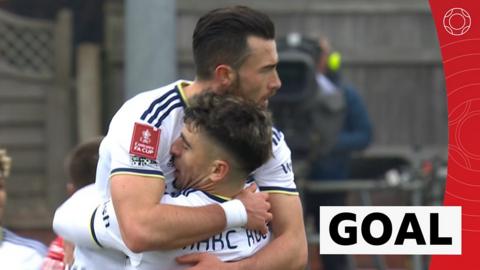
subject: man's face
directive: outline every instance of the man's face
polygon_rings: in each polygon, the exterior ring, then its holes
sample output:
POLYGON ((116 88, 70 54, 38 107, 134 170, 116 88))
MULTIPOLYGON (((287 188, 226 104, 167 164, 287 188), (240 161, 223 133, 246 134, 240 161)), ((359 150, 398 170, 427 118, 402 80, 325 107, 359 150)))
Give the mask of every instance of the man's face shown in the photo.
POLYGON ((278 55, 276 49, 276 44, 274 40, 266 40, 255 36, 251 36, 246 40, 249 48, 249 53, 246 59, 238 69, 236 79, 232 84, 234 93, 257 103, 263 107, 267 107, 269 98, 274 95, 281 86, 281 82, 276 69, 278 61, 278 55))
POLYGON ((5 178, 0 174, 0 226, 3 222, 3 218, 5 210, 7 196, 6 192, 5 183, 5 178))
POLYGON ((211 163, 212 159, 211 159, 213 148, 209 140, 198 130, 194 130, 187 125, 184 125, 180 137, 172 144, 170 152, 173 158, 175 167, 176 185, 177 188, 182 189, 190 187, 196 187, 198 183, 202 182, 208 179, 210 173, 211 163))

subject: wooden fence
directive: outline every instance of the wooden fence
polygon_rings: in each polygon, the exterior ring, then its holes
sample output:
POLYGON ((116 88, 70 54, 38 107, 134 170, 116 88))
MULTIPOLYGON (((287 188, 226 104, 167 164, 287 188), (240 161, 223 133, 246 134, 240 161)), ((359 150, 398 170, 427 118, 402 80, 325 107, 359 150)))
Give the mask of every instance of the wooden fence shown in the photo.
POLYGON ((63 168, 63 162, 65 155, 72 145, 72 127, 71 70, 71 14, 65 10, 60 12, 55 22, 35 20, 24 18, 0 11, 0 147, 7 149, 13 160, 11 177, 6 181, 9 196, 5 220, 7 225, 18 228, 50 227, 53 210, 65 197, 65 186, 66 178, 63 168))

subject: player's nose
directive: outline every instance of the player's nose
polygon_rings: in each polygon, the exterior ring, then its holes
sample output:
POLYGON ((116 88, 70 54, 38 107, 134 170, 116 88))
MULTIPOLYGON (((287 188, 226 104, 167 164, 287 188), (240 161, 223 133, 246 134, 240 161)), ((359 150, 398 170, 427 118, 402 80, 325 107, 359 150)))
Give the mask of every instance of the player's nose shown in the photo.
POLYGON ((279 88, 280 89, 282 85, 282 83, 279 77, 277 72, 275 72, 275 73, 272 77, 270 81, 269 80, 268 88, 270 92, 270 97, 275 95, 279 88))
POLYGON ((175 140, 170 149, 170 154, 175 157, 175 156, 179 156, 181 153, 181 149, 180 145, 181 143, 180 138, 179 138, 175 140))

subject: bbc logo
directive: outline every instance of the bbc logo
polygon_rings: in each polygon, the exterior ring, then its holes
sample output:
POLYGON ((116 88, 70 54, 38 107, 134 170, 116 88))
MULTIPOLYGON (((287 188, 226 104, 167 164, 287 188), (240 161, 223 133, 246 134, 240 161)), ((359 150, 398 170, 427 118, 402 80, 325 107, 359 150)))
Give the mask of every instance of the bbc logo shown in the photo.
POLYGON ((461 255, 461 206, 401 206, 379 207, 375 206, 361 207, 349 207, 320 207, 320 254, 327 254, 445 254, 461 255))

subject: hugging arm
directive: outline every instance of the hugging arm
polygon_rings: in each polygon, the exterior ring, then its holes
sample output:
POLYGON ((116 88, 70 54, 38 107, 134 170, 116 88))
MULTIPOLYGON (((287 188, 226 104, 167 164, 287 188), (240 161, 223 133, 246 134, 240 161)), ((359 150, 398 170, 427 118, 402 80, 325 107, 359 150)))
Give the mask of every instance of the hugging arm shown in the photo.
MULTIPOLYGON (((207 238, 223 231, 226 226, 226 214, 220 205, 211 205, 199 207, 189 207, 168 205, 159 203, 160 199, 164 193, 164 184, 163 180, 149 177, 125 175, 114 175, 111 180, 112 200, 119 224, 123 240, 129 249, 135 252, 141 252, 149 250, 161 250, 179 248, 207 238)), ((264 230, 266 220, 270 219, 271 215, 268 211, 271 205, 266 201, 267 196, 246 191, 242 200, 249 214, 247 227, 251 226, 258 230, 264 230)))
POLYGON ((189 264, 194 265, 188 270, 226 269, 230 270, 257 269, 261 270, 274 269, 287 269, 292 270, 305 268, 307 263, 307 243, 304 226, 302 208, 300 198, 294 195, 274 194, 270 194, 270 200, 272 207, 273 220, 272 221, 272 227, 274 239, 265 247, 253 256, 239 261, 228 263, 222 262, 213 255, 206 253, 198 253, 187 255, 177 258, 177 262, 184 264, 189 264))

